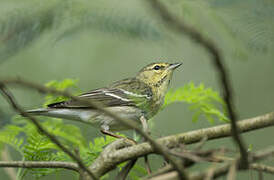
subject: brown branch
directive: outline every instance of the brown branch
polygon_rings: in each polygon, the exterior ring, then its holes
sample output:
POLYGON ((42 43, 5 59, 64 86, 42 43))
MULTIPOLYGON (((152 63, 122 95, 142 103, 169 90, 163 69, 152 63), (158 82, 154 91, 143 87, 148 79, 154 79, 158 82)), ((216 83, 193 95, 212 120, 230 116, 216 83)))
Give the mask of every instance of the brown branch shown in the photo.
MULTIPOLYGON (((132 129, 133 129, 146 139, 149 142, 156 152, 163 155, 164 158, 169 160, 169 161, 179 173, 182 179, 187 179, 187 176, 181 163, 182 162, 179 162, 171 156, 166 152, 165 147, 163 147, 153 140, 150 135, 149 135, 140 128, 137 122, 128 119, 122 118, 109 110, 105 109, 102 105, 96 102, 92 102, 88 100, 82 98, 76 97, 65 91, 60 91, 55 89, 49 88, 20 79, 9 79, 7 80, 0 80, 0 84, 15 84, 30 88, 35 89, 42 93, 50 93, 52 94, 64 96, 83 103, 92 107, 102 112, 120 122, 124 125, 132 129)), ((28 114, 24 112, 26 116, 28 114)))
POLYGON ((86 167, 80 158, 79 158, 63 145, 60 142, 54 135, 50 134, 47 130, 42 127, 36 119, 24 111, 15 101, 11 93, 5 88, 4 84, 1 84, 0 82, 0 88, 1 92, 3 95, 5 97, 12 107, 12 108, 23 116, 29 119, 36 127, 39 131, 45 135, 55 144, 64 152, 68 155, 75 161, 76 161, 80 168, 81 168, 88 173, 89 176, 93 179, 97 179, 95 175, 86 167))
POLYGON ((270 166, 269 166, 262 164, 261 164, 254 163, 250 165, 250 169, 251 169, 262 172, 268 173, 274 175, 274 167, 270 166))
POLYGON ((136 158, 131 160, 123 167, 123 168, 118 174, 115 179, 118 180, 125 180, 128 175, 130 171, 134 166, 138 159, 136 158))
MULTIPOLYGON (((273 156, 274 154, 274 147, 269 147, 269 148, 257 151, 257 152, 253 154, 251 159, 250 162, 254 162, 262 160, 270 156, 273 156)), ((214 169, 213 176, 215 178, 220 177, 227 174, 228 173, 231 166, 231 163, 227 163, 227 164, 221 167, 214 169)), ((197 180, 203 180, 207 173, 208 172, 201 172, 203 173, 198 173, 190 176, 190 179, 197 180)), ((245 170, 245 168, 241 166, 241 160, 240 158, 236 158, 234 164, 235 162, 237 170, 245 170)))
MULTIPOLYGON (((239 164, 241 163, 241 159, 239 158, 235 158, 233 161, 222 166, 221 167, 219 166, 216 168, 210 168, 209 170, 202 172, 194 173, 189 176, 190 178, 190 180, 203 180, 207 178, 210 174, 211 179, 220 177, 228 174, 230 170, 231 176, 231 177, 235 175, 235 170, 246 170, 239 164)), ((258 161, 263 160, 268 157, 274 155, 274 147, 271 147, 266 149, 260 150, 258 151, 251 156, 252 157, 250 161, 251 163, 254 162, 258 161)), ((172 171, 164 174, 161 174, 158 176, 150 178, 150 180, 171 180, 178 179, 178 174, 176 171, 172 171)))
POLYGON ((172 166, 168 164, 168 165, 165 166, 159 169, 155 172, 146 176, 144 179, 144 180, 151 179, 158 176, 169 173, 169 172, 173 171, 173 167, 172 166))
POLYGON ((181 20, 170 13, 166 7, 162 4, 161 4, 159 0, 146 0, 150 5, 151 9, 155 11, 156 13, 163 21, 169 28, 182 34, 182 35, 186 34, 192 39, 202 45, 212 56, 212 62, 215 68, 219 75, 218 77, 220 85, 222 86, 224 99, 227 105, 229 115, 232 129, 232 136, 235 142, 239 147, 242 159, 241 160, 241 164, 244 168, 248 168, 248 154, 243 141, 239 134, 239 130, 236 123, 237 119, 237 115, 234 109, 233 89, 229 78, 228 73, 223 62, 222 56, 219 50, 215 44, 211 40, 204 37, 200 32, 186 24, 181 20))
POLYGON ((236 162, 232 162, 227 173, 227 180, 235 180, 237 168, 237 163, 236 162))
POLYGON ((51 161, 0 161, 0 167, 15 168, 61 168, 71 170, 78 172, 79 172, 79 168, 77 164, 75 163, 69 162, 51 161))
MULTIPOLYGON (((107 172, 112 169, 117 165, 123 162, 136 158, 141 157, 148 154, 157 152, 153 148, 149 143, 144 143, 132 146, 131 146, 130 142, 127 146, 121 145, 127 148, 121 148, 118 146, 120 142, 116 142, 118 147, 108 150, 108 146, 100 155, 96 161, 91 165, 97 168, 92 168, 93 172, 98 176, 102 176, 107 172)), ((225 125, 221 125, 217 126, 188 132, 169 136, 158 139, 157 142, 163 146, 169 149, 176 147, 180 144, 190 144, 199 142, 206 136, 208 140, 212 140, 231 136, 231 128, 229 123, 225 125)), ((274 112, 267 114, 249 119, 243 120, 238 122, 238 126, 242 133, 247 132, 258 129, 268 127, 274 125, 274 112)))
POLYGON ((132 142, 126 139, 118 139, 118 140, 113 142, 104 148, 104 149, 100 154, 98 158, 93 162, 89 168, 90 168, 93 173, 99 177, 103 175, 107 172, 111 170, 117 166, 115 165, 121 164, 119 163, 112 163, 115 162, 115 157, 112 157, 112 154, 116 152, 120 149, 126 148, 127 147, 132 146, 132 142))
MULTIPOLYGON (((8 151, 8 148, 5 146, 2 151, 1 154, 1 160, 6 161, 11 161, 10 155, 8 151)), ((16 180, 16 171, 13 169, 8 168, 4 168, 5 172, 6 172, 10 179, 11 180, 16 180)))

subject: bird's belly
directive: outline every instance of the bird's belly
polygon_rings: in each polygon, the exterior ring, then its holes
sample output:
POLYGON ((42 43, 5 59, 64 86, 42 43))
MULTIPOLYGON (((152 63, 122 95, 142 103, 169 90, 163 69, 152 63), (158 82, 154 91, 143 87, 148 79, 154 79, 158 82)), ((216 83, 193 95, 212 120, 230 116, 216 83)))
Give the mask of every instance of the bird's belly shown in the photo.
MULTIPOLYGON (((43 113, 40 113, 40 115, 44 115, 54 117, 64 118, 66 119, 79 120, 83 122, 85 122, 92 125, 92 126, 106 130, 115 131, 125 130, 129 129, 120 122, 109 116, 97 110, 91 109, 66 109, 58 108, 56 109, 52 109, 43 113)), ((133 120, 139 123, 140 122, 139 118, 143 115, 142 110, 139 109, 131 106, 122 106, 118 107, 107 107, 106 110, 108 110, 114 113, 122 118, 133 120)))
MULTIPOLYGON (((105 130, 116 131, 118 131, 130 129, 117 120, 109 116, 102 113, 99 113, 94 119, 96 123, 96 125, 105 130)), ((140 118, 143 114, 143 112, 141 110, 134 107, 128 106, 124 106, 120 107, 111 107, 105 108, 108 110, 114 113, 120 117, 123 118, 133 120, 139 123, 140 123, 140 118)))

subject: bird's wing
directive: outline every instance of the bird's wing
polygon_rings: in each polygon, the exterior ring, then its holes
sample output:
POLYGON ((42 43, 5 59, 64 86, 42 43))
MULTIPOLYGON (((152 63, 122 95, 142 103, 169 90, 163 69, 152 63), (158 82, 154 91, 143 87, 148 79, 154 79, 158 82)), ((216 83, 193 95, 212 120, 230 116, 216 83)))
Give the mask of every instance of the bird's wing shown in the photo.
MULTIPOLYGON (((123 83, 122 80, 120 83, 116 82, 119 84, 114 84, 108 88, 103 88, 97 89, 79 96, 81 98, 92 101, 97 102, 102 105, 106 107, 119 106, 140 106, 144 104, 148 98, 150 98, 148 94, 145 93, 144 94, 142 90, 141 93, 136 93, 139 88, 138 86, 130 85, 129 86, 127 81, 123 83), (125 83, 128 84, 125 87, 125 83)), ((56 103, 50 104, 49 103, 48 107, 53 108, 93 108, 89 106, 88 106, 84 103, 77 101, 73 100, 70 100, 66 101, 56 103)))

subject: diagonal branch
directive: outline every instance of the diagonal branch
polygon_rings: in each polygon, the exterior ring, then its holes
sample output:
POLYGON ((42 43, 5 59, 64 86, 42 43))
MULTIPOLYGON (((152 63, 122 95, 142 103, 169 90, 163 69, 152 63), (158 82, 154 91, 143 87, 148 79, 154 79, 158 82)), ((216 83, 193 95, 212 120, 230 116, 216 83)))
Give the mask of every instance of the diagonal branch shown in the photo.
MULTIPOLYGON (((254 162, 260 161, 270 156, 274 156, 274 147, 268 147, 268 148, 261 150, 260 150, 253 154, 251 159, 250 161, 251 163, 254 162)), ((231 164, 232 163, 227 163, 226 165, 219 167, 215 169, 214 168, 213 177, 215 178, 223 176, 227 174, 230 168, 231 164)), ((197 180, 202 180, 206 177, 207 173, 208 172, 200 172, 202 173, 193 174, 190 178, 190 179, 197 180)), ((242 159, 238 158, 236 160, 235 158, 236 168, 239 170, 245 170, 245 168, 241 166, 241 160, 242 159)))
POLYGON ((264 172, 274 175, 274 167, 272 166, 270 166, 262 164, 261 164, 254 163, 250 165, 250 169, 252 169, 260 172, 264 172))
POLYGON ((86 167, 80 158, 79 158, 63 145, 60 142, 54 135, 50 134, 47 130, 43 128, 35 118, 31 116, 22 109, 15 101, 11 93, 6 89, 4 85, 0 83, 0 88, 1 92, 13 108, 13 109, 19 113, 23 116, 27 118, 35 125, 37 129, 45 135, 54 143, 64 152, 68 155, 74 160, 76 161, 80 168, 81 168, 88 173, 88 174, 91 178, 96 180, 97 179, 95 175, 86 167))
POLYGON ((244 168, 248 168, 248 154, 243 141, 239 134, 239 130, 236 123, 237 119, 237 115, 234 109, 233 91, 230 79, 229 78, 228 73, 223 62, 222 56, 219 50, 215 44, 211 40, 204 37, 200 32, 184 23, 184 22, 171 14, 166 7, 157 0, 146 0, 150 5, 151 9, 155 11, 157 14, 169 28, 182 34, 187 34, 190 38, 199 43, 212 55, 212 62, 215 68, 219 75, 219 82, 223 89, 223 93, 224 99, 227 105, 229 115, 232 129, 232 136, 235 142, 238 146, 241 154, 241 164, 244 168))
MULTIPOLYGON (((210 172, 210 178, 215 179, 222 176, 226 175, 230 172, 232 172, 233 175, 233 171, 240 170, 246 170, 239 164, 241 163, 241 159, 239 158, 235 158, 232 162, 228 162, 223 165, 221 165, 216 168, 211 168, 207 170, 208 171, 194 173, 189 176, 190 178, 190 180, 202 180, 207 179, 210 172), (236 169, 231 171, 231 167, 236 169)), ((270 156, 273 156, 274 154, 274 148, 273 146, 262 150, 260 150, 251 155, 252 159, 251 157, 250 163, 263 160, 270 156)), ((171 180, 178 179, 178 173, 175 171, 167 171, 167 172, 163 174, 158 174, 160 175, 147 179, 154 180, 171 180)), ((254 164, 250 164, 252 169, 252 166, 254 166, 254 164)))
POLYGON ((0 161, 0 167, 15 168, 61 168, 71 170, 78 172, 79 172, 79 168, 77 164, 75 163, 69 162, 51 161, 0 161))
MULTIPOLYGON (((119 142, 115 141, 116 145, 120 148, 111 148, 107 146, 106 148, 100 155, 96 160, 91 167, 92 171, 98 176, 101 176, 112 169, 117 165, 123 162, 149 154, 156 153, 152 146, 148 143, 144 143, 132 146, 126 145, 122 146, 127 148, 121 148, 118 146, 119 142)), ((180 144, 191 144, 199 142, 206 136, 208 140, 212 140, 231 136, 231 127, 229 123, 225 125, 221 125, 208 128, 201 129, 179 134, 169 136, 157 139, 157 143, 169 149, 176 147, 180 144)), ((243 133, 263 128, 267 127, 274 126, 274 112, 260 116, 256 117, 250 119, 242 120, 237 123, 240 130, 243 133)))

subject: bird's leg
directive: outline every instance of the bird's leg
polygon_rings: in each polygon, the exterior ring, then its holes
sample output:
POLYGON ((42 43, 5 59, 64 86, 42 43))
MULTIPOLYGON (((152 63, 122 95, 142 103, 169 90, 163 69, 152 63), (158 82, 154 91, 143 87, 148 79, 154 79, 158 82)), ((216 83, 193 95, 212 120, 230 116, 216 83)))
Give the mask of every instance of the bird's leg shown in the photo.
MULTIPOLYGON (((130 160, 123 168, 118 174, 116 179, 126 179, 127 176, 131 169, 132 169, 138 158, 133 158, 135 159, 130 160)), ((144 132, 149 134, 149 129, 147 121, 145 117, 143 116, 141 116, 140 119, 142 126, 144 132)), ((146 168, 149 175, 151 172, 150 166, 148 160, 148 158, 149 157, 145 156, 145 160, 146 168)), ((145 141, 144 137, 142 140, 143 141, 145 141)))
POLYGON ((141 116, 140 119, 142 126, 144 132, 148 134, 150 134, 149 125, 148 127, 147 119, 143 116, 141 116))
MULTIPOLYGON (((143 116, 141 116, 140 120, 142 124, 143 131, 148 134, 150 134, 149 125, 148 127, 147 119, 143 116)), ((149 175, 150 173, 151 175, 151 168, 149 162, 147 154, 145 157, 144 155, 144 158, 146 169, 149 175)), ((146 141, 144 138, 143 141, 146 141)))
POLYGON ((125 138, 121 136, 111 132, 110 131, 101 129, 102 130, 100 130, 102 134, 103 134, 117 138, 125 138))
POLYGON ((110 131, 109 130, 108 126, 107 128, 103 126, 102 125, 102 129, 100 130, 102 134, 109 135, 107 136, 112 136, 112 137, 121 139, 121 138, 129 140, 131 142, 132 142, 133 145, 137 144, 137 142, 130 138, 121 136, 114 133, 110 131))

